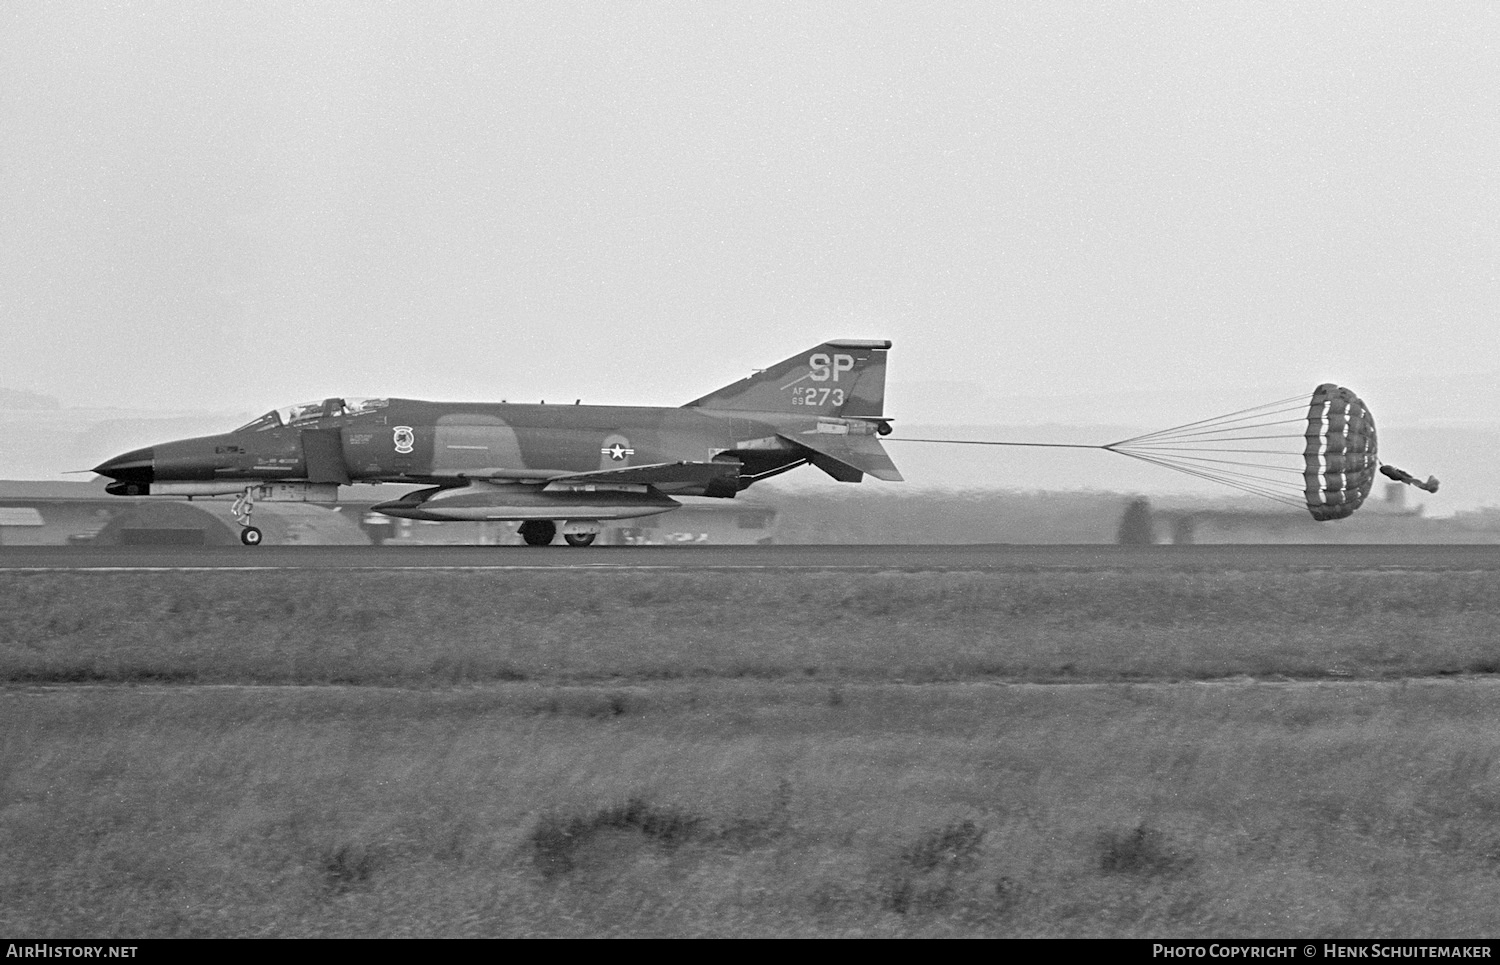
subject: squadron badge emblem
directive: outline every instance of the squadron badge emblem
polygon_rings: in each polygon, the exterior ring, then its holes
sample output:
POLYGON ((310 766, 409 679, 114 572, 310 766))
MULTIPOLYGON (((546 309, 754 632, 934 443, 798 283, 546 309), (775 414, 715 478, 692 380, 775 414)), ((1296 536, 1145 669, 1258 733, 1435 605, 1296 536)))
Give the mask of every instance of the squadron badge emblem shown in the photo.
POLYGON ((415 437, 413 428, 409 426, 395 426, 393 430, 393 443, 395 452, 402 454, 409 454, 413 452, 415 437))

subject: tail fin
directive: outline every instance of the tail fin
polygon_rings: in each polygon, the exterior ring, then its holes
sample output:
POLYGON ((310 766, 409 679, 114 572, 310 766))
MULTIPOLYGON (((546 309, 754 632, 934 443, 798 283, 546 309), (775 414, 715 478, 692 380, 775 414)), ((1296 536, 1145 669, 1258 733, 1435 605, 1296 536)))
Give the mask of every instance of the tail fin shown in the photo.
POLYGON ((834 340, 829 341, 691 402, 686 407, 818 416, 877 417, 882 416, 886 353, 892 343, 887 340, 834 340))

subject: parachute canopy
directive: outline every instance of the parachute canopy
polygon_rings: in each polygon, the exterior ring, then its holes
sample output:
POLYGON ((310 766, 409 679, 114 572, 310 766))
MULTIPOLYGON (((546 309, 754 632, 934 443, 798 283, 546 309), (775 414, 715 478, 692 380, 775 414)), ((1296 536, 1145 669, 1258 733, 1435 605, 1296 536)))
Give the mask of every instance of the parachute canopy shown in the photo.
POLYGON ((1317 386, 1310 398, 1299 396, 1109 444, 1102 448, 1307 509, 1316 521, 1347 518, 1365 502, 1379 467, 1376 431, 1372 413, 1351 390, 1330 383, 1317 386))
POLYGON ((1311 400, 1307 417, 1304 478, 1307 507, 1315 520, 1346 518, 1362 505, 1370 491, 1378 468, 1376 427, 1370 411, 1352 391, 1332 384, 1323 384, 1316 389, 1311 400))

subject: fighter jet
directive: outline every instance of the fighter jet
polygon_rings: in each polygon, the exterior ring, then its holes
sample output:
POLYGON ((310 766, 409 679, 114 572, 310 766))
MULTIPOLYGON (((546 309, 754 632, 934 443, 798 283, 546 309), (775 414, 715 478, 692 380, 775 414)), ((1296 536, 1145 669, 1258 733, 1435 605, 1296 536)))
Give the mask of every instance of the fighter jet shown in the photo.
POLYGON ((245 546, 259 545, 263 535, 251 522, 256 501, 336 501, 339 486, 355 482, 415 484, 426 487, 372 507, 385 515, 432 521, 520 521, 520 534, 528 545, 550 545, 560 529, 568 545, 589 546, 605 521, 660 514, 679 507, 678 496, 732 497, 754 483, 809 463, 839 481, 859 482, 865 474, 893 482, 903 479, 876 437, 890 433, 890 419, 882 414, 887 340, 833 340, 679 407, 434 402, 394 398, 330 399, 276 409, 226 434, 168 442, 118 455, 93 470, 114 480, 106 492, 128 496, 237 496, 233 508, 245 546))

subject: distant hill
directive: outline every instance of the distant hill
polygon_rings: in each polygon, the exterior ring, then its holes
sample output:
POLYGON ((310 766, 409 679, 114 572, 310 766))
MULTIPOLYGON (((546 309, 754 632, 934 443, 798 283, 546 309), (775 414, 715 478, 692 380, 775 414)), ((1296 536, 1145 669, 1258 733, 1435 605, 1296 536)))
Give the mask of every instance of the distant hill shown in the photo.
POLYGON ((56 398, 31 391, 0 388, 0 410, 7 409, 31 410, 38 409, 58 409, 62 407, 56 398))

